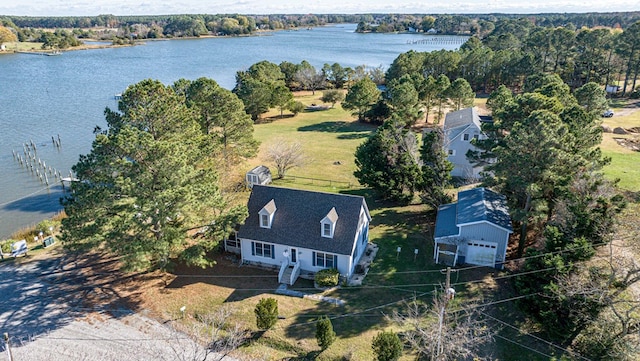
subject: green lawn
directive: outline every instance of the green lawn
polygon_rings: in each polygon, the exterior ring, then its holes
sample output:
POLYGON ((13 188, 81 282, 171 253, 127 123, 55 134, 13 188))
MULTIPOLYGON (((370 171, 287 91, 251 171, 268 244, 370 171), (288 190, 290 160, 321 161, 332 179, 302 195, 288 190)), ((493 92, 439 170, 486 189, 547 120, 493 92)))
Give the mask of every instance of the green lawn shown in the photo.
MULTIPOLYGON (((282 138, 288 141, 298 141, 302 144, 305 154, 309 158, 309 162, 303 167, 290 169, 288 175, 322 179, 350 183, 356 187, 358 183, 353 174, 355 170, 354 155, 355 148, 375 130, 374 126, 357 122, 354 117, 337 105, 332 109, 301 113, 294 117, 286 113, 284 118, 278 120, 277 113, 270 113, 266 115, 269 119, 258 122, 255 126, 255 136, 261 143, 259 156, 251 162, 251 165, 266 164, 275 172, 273 165, 268 163, 264 157, 265 149, 278 138, 282 138)), ((322 104, 320 100, 321 92, 316 92, 315 96, 309 94, 295 99, 309 105, 313 103, 322 104)))
MULTIPOLYGON (((601 147, 604 155, 611 158, 611 164, 604 168, 605 175, 610 179, 620 179, 619 186, 624 190, 635 192, 640 191, 640 152, 629 150, 620 145, 616 140, 622 138, 638 138, 638 135, 621 135, 609 133, 604 133, 601 147)), ((621 127, 627 129, 636 127, 640 127, 640 110, 638 110, 639 102, 621 101, 617 100, 612 103, 612 108, 615 114, 612 118, 603 119, 603 123, 612 128, 621 127)))

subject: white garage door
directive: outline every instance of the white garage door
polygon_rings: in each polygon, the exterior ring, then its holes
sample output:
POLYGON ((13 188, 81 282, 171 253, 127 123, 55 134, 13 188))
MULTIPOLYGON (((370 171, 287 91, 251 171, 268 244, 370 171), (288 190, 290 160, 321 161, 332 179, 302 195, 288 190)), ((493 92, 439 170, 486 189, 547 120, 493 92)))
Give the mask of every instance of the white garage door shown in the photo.
POLYGON ((467 244, 467 254, 465 260, 466 263, 470 264, 494 267, 495 263, 495 259, 497 251, 497 243, 480 241, 469 241, 467 244))

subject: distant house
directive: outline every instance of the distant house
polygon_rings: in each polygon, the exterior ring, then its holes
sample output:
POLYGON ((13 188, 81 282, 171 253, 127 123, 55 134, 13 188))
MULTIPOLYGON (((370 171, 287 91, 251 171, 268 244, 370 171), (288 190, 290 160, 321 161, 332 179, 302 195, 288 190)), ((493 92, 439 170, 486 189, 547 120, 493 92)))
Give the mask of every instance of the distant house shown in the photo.
POLYGON ((365 198, 358 196, 316 192, 268 186, 254 185, 248 203, 249 216, 237 232, 237 238, 243 263, 279 268, 279 282, 293 284, 299 275, 311 277, 318 271, 328 268, 336 268, 342 276, 348 279, 353 275, 355 267, 367 247, 369 224, 371 219, 365 198))
POLYGON ((269 168, 263 165, 261 165, 254 168, 247 172, 245 177, 246 183, 248 188, 252 188, 254 184, 262 185, 266 185, 272 183, 272 177, 269 168))
POLYGON ((486 188, 477 188, 459 192, 457 202, 440 206, 437 215, 434 239, 435 243, 434 252, 435 263, 444 263, 452 266, 458 264, 469 264, 493 267, 501 269, 505 260, 509 237, 513 231, 505 197, 486 188))
POLYGON ((473 139, 487 139, 481 130, 481 122, 491 120, 487 117, 481 118, 477 113, 476 108, 468 108, 457 111, 447 113, 444 123, 444 148, 448 156, 448 160, 454 165, 451 175, 455 177, 459 177, 469 179, 478 179, 483 168, 482 166, 475 166, 467 159, 466 155, 469 150, 479 150, 471 143, 473 139))

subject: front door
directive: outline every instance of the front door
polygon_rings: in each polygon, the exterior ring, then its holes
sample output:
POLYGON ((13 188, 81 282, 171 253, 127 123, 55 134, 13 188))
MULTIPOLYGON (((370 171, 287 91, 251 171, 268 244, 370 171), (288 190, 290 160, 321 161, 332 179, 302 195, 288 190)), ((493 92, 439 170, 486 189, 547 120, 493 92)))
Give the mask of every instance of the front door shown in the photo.
POLYGON ((290 251, 290 262, 292 263, 296 263, 297 261, 297 249, 295 248, 291 248, 290 251))

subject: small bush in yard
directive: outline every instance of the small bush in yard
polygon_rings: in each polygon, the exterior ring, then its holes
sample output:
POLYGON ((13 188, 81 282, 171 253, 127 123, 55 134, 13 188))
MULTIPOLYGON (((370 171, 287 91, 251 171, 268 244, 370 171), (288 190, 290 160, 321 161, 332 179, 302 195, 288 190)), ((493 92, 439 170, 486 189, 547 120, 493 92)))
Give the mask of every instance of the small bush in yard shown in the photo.
POLYGON ((318 343, 322 350, 326 349, 335 341, 336 337, 331 321, 327 317, 323 317, 319 319, 316 325, 316 339, 318 343))
POLYGON ((277 320, 278 316, 278 307, 277 300, 273 298, 264 298, 259 301, 254 311, 256 315, 256 319, 257 327, 263 330, 267 330, 274 326, 277 320))
POLYGON ((378 361, 393 361, 398 360, 402 353, 402 343, 400 339, 396 333, 389 331, 391 332, 381 332, 373 339, 372 346, 375 355, 378 361))
POLYGON ((16 241, 12 240, 6 240, 4 241, 0 241, 0 249, 2 252, 3 253, 11 253, 11 244, 16 241))
POLYGON ((334 268, 329 269, 325 269, 320 271, 316 273, 314 279, 316 284, 321 287, 333 287, 338 285, 339 279, 339 271, 334 268))

